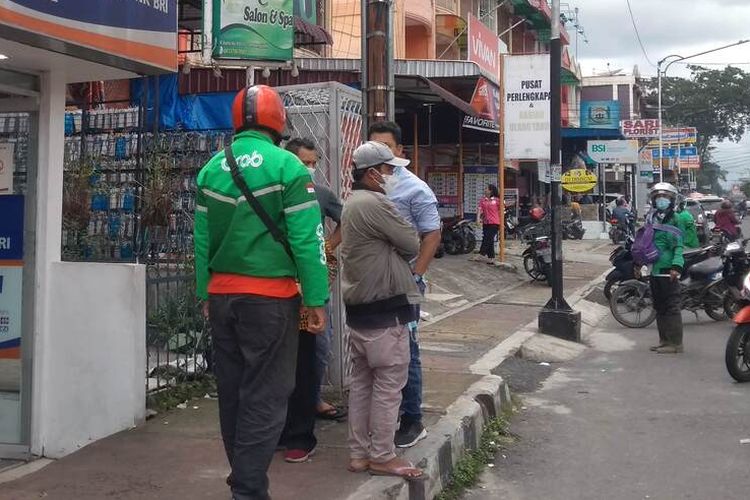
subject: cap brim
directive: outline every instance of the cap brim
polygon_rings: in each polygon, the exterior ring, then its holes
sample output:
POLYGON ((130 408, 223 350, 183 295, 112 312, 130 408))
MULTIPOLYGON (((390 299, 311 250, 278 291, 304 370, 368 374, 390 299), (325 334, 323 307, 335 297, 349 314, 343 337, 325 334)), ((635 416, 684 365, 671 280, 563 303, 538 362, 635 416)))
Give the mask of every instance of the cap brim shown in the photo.
POLYGON ((383 163, 396 167, 405 167, 409 165, 410 165, 410 160, 407 159, 395 157, 383 163))

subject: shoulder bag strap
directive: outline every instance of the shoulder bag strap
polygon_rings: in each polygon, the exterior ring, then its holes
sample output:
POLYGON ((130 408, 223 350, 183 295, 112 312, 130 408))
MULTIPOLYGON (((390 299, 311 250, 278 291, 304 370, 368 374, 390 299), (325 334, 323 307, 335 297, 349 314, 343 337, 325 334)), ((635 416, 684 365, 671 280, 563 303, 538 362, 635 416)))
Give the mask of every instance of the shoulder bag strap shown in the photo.
POLYGON ((288 241, 278 226, 272 219, 251 191, 240 173, 238 166, 230 145, 227 145, 224 150, 227 164, 230 168, 231 174, 234 182, 245 198, 248 203, 258 216, 271 234, 274 239, 282 245, 289 256, 294 262, 294 256, 288 241))

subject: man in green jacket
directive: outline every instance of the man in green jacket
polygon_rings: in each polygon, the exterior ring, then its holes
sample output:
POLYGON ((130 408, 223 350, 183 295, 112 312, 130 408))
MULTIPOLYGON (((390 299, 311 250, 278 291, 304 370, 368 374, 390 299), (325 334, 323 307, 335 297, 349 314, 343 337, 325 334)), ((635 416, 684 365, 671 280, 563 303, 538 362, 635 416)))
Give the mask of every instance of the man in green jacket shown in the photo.
MULTIPOLYGON (((680 285, 679 280, 684 265, 683 252, 683 239, 678 230, 676 234, 663 230, 654 230, 654 244, 659 251, 659 258, 653 265, 650 282, 659 335, 659 344, 651 347, 651 350, 661 354, 674 354, 683 352, 683 329, 681 311, 680 285)), ((651 203, 655 210, 649 217, 649 222, 673 227, 679 229, 679 221, 674 211, 678 193, 675 187, 668 183, 657 183, 652 189, 650 195, 651 203)))
POLYGON ((287 122, 280 96, 270 87, 260 85, 241 90, 234 100, 232 112, 236 134, 231 149, 241 177, 288 244, 289 254, 250 205, 234 180, 224 151, 216 154, 198 174, 194 233, 197 295, 208 302, 205 311, 209 317, 214 353, 214 371, 217 380, 222 437, 232 472, 228 479, 234 500, 264 500, 269 498, 267 471, 285 422, 288 399, 294 387, 300 309, 299 286, 310 318, 308 329, 316 334, 325 327, 325 306, 329 294, 321 216, 310 175, 296 156, 277 146, 287 122))

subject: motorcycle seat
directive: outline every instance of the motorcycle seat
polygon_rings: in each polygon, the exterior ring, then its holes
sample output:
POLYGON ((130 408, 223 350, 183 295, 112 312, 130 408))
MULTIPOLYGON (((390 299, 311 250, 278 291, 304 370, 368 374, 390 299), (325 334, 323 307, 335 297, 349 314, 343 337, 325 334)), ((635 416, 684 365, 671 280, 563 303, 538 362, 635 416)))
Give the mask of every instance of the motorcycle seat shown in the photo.
POLYGON ((691 279, 700 280, 706 280, 718 272, 722 272, 724 265, 722 259, 719 257, 713 257, 703 261, 702 261, 693 265, 688 268, 688 275, 691 279))

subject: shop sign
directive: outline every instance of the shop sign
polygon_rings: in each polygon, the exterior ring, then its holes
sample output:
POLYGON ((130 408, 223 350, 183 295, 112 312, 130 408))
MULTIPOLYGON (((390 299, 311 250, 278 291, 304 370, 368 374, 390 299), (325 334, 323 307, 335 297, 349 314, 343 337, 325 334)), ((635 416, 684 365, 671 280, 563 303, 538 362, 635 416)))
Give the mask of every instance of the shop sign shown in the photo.
POLYGON ((562 174, 561 182, 563 189, 570 192, 581 193, 586 192, 594 188, 597 183, 597 176, 585 169, 572 169, 562 174))
POLYGON ((254 2, 247 0, 213 0, 213 56, 218 59, 229 59, 259 61, 290 61, 293 57, 294 27, 293 14, 293 0, 267 0, 254 2))
POLYGON ((480 77, 477 83, 471 102, 472 108, 477 112, 478 116, 465 116, 463 126, 468 128, 490 132, 499 134, 499 116, 500 94, 498 88, 484 78, 480 77))
POLYGON ((697 129, 694 127, 685 127, 681 128, 666 128, 663 130, 661 140, 665 143, 687 143, 694 144, 697 140, 697 129))
POLYGON ((610 129, 618 129, 620 118, 620 103, 617 101, 583 101, 581 104, 581 128, 587 128, 610 129))
POLYGON ((0 359, 20 359, 22 300, 22 289, 23 267, 19 265, 7 266, 0 261, 0 359))
POLYGON ((623 136, 627 138, 653 138, 659 136, 660 123, 659 120, 653 119, 643 119, 641 120, 622 120, 620 123, 620 129, 623 136))
POLYGON ((547 161, 539 161, 537 167, 538 181, 549 185, 551 181, 551 172, 550 163, 547 161))
POLYGON ((14 164, 13 159, 14 149, 14 145, 10 143, 2 143, 0 146, 0 195, 13 194, 13 174, 14 164))
POLYGON ((28 44, 30 37, 40 47, 76 57, 81 57, 81 47, 95 51, 87 59, 112 66, 133 70, 142 70, 146 68, 175 71, 177 67, 177 0, 7 0, 0 2, 0 23, 29 33, 21 40, 28 44), (135 65, 113 61, 113 57, 140 63, 135 65), (73 45, 59 44, 59 40, 73 45))
POLYGON ((639 163, 639 158, 638 145, 637 141, 615 140, 606 140, 604 141, 588 141, 587 146, 587 152, 590 158, 598 163, 610 163, 635 164, 639 163))
POLYGON ((0 265, 5 261, 19 261, 23 259, 23 237, 24 233, 23 229, 24 219, 24 197, 20 195, 5 195, 0 197, 0 227, 0 265))
MULTIPOLYGON (((661 151, 664 158, 678 158, 676 157, 685 158, 699 155, 698 154, 697 147, 693 146, 689 146, 685 147, 677 147, 665 148, 661 151)), ((652 150, 652 156, 655 160, 659 158, 659 152, 658 148, 652 150)))
POLYGON ((693 157, 680 158, 678 161, 678 165, 680 169, 699 169, 701 166, 700 158, 697 156, 691 156, 693 157))
POLYGON ((507 158, 516 159, 533 159, 550 160, 550 74, 549 69, 550 57, 547 53, 538 55, 504 56, 504 78, 505 90, 504 101, 505 153, 507 158))
POLYGON ((499 74, 499 57, 500 49, 499 40, 496 33, 485 25, 473 15, 469 13, 468 18, 468 60, 477 64, 480 68, 493 77, 497 78, 499 74))

